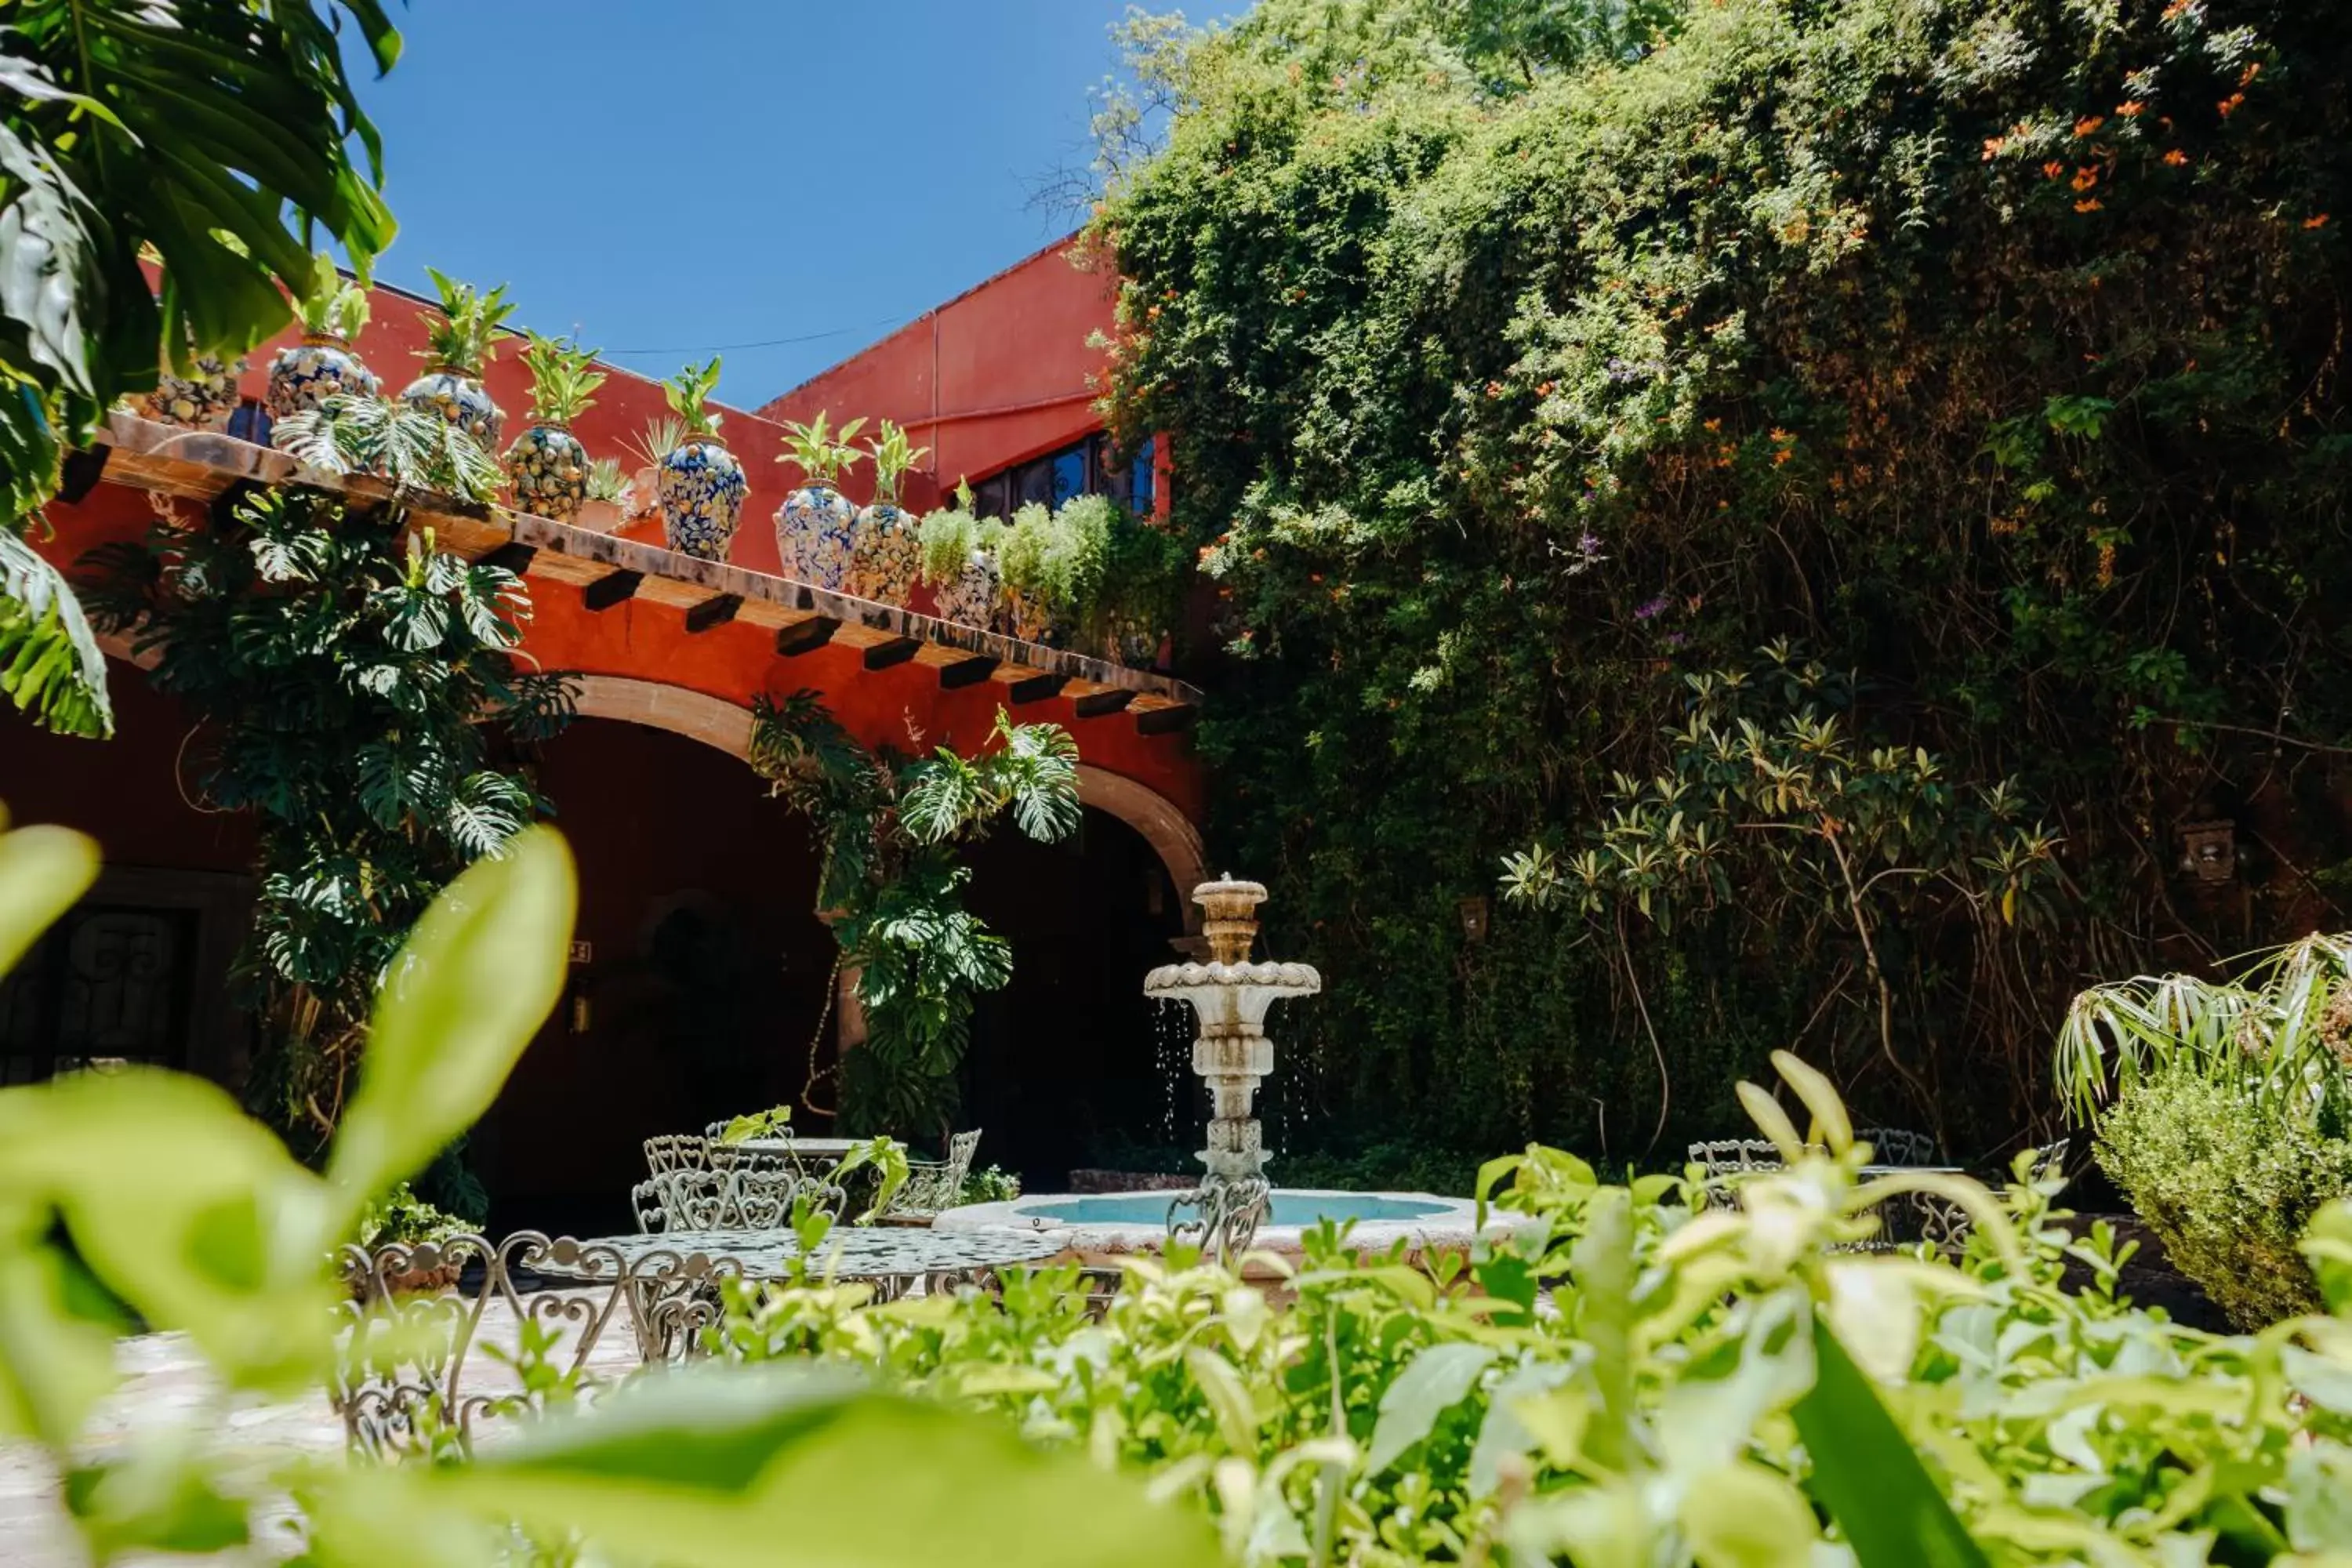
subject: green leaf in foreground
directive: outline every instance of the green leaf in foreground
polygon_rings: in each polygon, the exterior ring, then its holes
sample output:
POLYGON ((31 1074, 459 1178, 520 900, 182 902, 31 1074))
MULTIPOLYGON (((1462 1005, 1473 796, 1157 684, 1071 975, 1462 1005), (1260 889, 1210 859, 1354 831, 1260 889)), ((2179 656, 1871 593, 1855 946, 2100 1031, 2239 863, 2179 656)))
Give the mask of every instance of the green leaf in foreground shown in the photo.
POLYGON ((1862 1568, 1987 1568, 1986 1556, 1959 1522, 1907 1439, 1824 1321, 1815 1318, 1813 1327, 1817 1369, 1815 1385, 1790 1411, 1812 1463, 1809 1489, 1835 1521, 1862 1568))
POLYGON ((517 1522, 543 1540, 576 1533, 615 1559, 696 1563, 698 1568, 763 1568, 785 1561, 845 1568, 929 1568, 949 1563, 1021 1564, 1021 1568, 1213 1568, 1220 1561, 1213 1531, 1200 1515, 1149 1502, 1139 1483, 1098 1470, 1076 1454, 1037 1451, 1005 1426, 978 1416, 866 1392, 856 1379, 709 1365, 639 1384, 602 1405, 593 1419, 559 1422, 468 1467, 417 1473, 381 1472, 356 1484, 410 1486, 420 1507, 517 1522))
POLYGON ((448 1142, 480 1119, 562 992, 576 901, 576 884, 570 851, 554 829, 536 826, 514 837, 498 858, 478 862, 437 897, 392 965, 376 1006, 359 1089, 347 1109, 328 1171, 354 1205, 423 1167, 448 1142))

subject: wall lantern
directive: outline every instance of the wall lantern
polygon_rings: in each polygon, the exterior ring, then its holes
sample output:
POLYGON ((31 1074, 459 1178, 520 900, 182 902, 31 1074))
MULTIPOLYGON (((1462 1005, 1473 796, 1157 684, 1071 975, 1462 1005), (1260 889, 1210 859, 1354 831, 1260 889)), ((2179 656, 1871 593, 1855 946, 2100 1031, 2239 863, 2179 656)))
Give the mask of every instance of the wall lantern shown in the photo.
POLYGON ((2235 845, 2234 822, 2226 819, 2184 824, 2180 830, 2182 847, 2182 868, 2202 882, 2220 883, 2231 880, 2235 870, 2235 845))
POLYGON ((1487 933, 1490 913, 1490 900, 1484 894, 1462 899, 1456 907, 1465 938, 1473 943, 1484 941, 1487 933))

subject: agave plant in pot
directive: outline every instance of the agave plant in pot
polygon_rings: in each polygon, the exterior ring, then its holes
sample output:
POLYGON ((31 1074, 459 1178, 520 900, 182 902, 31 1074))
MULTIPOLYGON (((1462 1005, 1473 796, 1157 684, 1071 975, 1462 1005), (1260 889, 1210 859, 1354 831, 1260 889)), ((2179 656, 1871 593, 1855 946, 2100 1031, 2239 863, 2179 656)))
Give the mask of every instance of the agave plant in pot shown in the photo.
POLYGON ((850 442, 866 423, 861 417, 849 420, 835 432, 829 428, 827 413, 820 411, 809 424, 786 423, 785 450, 776 460, 793 464, 803 471, 803 484, 787 494, 773 521, 783 574, 820 589, 844 590, 849 571, 857 510, 836 487, 836 480, 864 455, 850 442))
POLYGON ((856 596, 888 605, 904 605, 913 587, 920 569, 920 548, 917 521, 898 505, 900 480, 929 449, 912 446, 902 427, 885 418, 867 449, 874 469, 874 501, 858 512, 847 578, 847 590, 856 596))
POLYGON ((933 587, 940 618, 981 628, 988 628, 995 618, 1002 587, 995 551, 1003 531, 1002 522, 977 517, 971 510, 972 494, 968 485, 959 483, 956 506, 935 510, 922 521, 919 532, 922 580, 933 587))
POLYGON ((352 344, 370 319, 370 300, 364 286, 342 275, 331 257, 322 253, 314 258, 312 285, 307 295, 295 302, 303 331, 299 344, 279 350, 271 362, 264 404, 273 421, 319 409, 330 396, 373 397, 380 390, 378 378, 359 358, 352 344))
POLYGON ((593 404, 593 393, 606 380, 605 375, 593 368, 597 351, 579 348, 575 342, 531 334, 522 357, 532 379, 532 421, 505 455, 506 470, 519 507, 527 511, 561 521, 572 521, 587 499, 591 461, 583 446, 571 429, 571 423, 593 404))
POLYGON ((665 384, 667 399, 681 426, 677 442, 656 461, 656 483, 668 547, 684 554, 717 561, 726 559, 749 484, 740 461, 717 437, 720 416, 708 408, 706 402, 719 378, 721 360, 715 356, 706 366, 688 366, 665 384))
POLYGON ((590 466, 585 483, 585 499, 573 521, 576 525, 597 532, 612 532, 620 528, 629 514, 632 481, 618 459, 607 457, 594 459, 590 466))
POLYGON ((404 389, 401 398, 411 405, 434 412, 464 430, 487 449, 495 450, 505 418, 482 383, 482 373, 493 356, 493 343, 500 324, 514 310, 502 284, 486 295, 430 268, 426 268, 442 300, 440 312, 418 312, 426 328, 425 373, 404 389))

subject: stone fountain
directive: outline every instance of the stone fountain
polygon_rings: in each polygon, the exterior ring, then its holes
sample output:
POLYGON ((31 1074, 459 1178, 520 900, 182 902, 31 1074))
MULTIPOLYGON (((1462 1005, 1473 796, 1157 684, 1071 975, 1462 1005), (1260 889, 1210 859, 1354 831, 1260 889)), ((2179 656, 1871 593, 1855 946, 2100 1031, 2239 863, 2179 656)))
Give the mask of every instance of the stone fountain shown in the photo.
POLYGON ((1193 1047, 1192 1068, 1209 1086, 1212 1110, 1206 1148, 1199 1152, 1206 1173, 1199 1189, 1178 1196, 1169 1210, 1169 1235, 1199 1243, 1223 1258, 1245 1250, 1271 1205, 1261 1124, 1253 1111, 1256 1083, 1273 1070, 1273 1045, 1263 1031, 1265 1016, 1275 1000, 1319 993, 1320 976, 1306 964, 1250 962, 1259 926, 1255 910, 1267 897, 1265 886, 1227 877, 1195 888, 1192 897, 1202 908, 1210 962, 1171 964, 1150 971, 1143 986, 1147 997, 1187 1001, 1198 1015, 1200 1032, 1193 1047))

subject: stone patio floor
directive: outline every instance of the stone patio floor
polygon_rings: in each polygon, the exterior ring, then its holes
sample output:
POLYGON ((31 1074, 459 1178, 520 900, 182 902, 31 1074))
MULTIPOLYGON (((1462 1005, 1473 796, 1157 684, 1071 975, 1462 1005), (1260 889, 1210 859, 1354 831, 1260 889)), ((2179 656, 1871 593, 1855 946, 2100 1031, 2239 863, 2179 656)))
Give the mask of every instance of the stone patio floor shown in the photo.
MULTIPOLYGON (((217 1389, 185 1335, 159 1333, 120 1341, 117 1359, 125 1381, 91 1421, 86 1451, 95 1458, 117 1452, 131 1436, 205 1419, 212 1442, 260 1458, 289 1452, 334 1455, 343 1447, 343 1426, 322 1391, 295 1402, 246 1404, 217 1415, 217 1389)), ((56 1470, 43 1451, 24 1444, 0 1444, 0 1568, 86 1568, 89 1561, 65 1510, 56 1470)), ((157 1554, 122 1560, 147 1568, 196 1562, 261 1564, 289 1555, 297 1546, 287 1528, 290 1510, 281 1503, 258 1507, 252 1521, 255 1547, 244 1554, 201 1560, 157 1554)), ((514 1345, 514 1320, 503 1303, 494 1302, 485 1314, 479 1337, 466 1363, 467 1386, 483 1393, 513 1386, 488 1348, 514 1345)), ((635 1342, 625 1316, 615 1315, 587 1360, 588 1373, 598 1380, 618 1378, 638 1365, 635 1342)))

